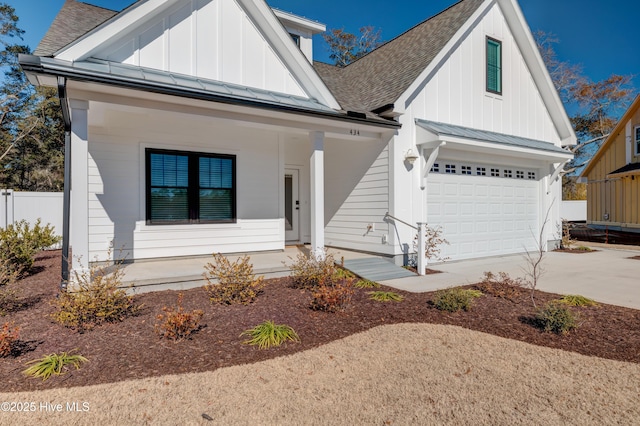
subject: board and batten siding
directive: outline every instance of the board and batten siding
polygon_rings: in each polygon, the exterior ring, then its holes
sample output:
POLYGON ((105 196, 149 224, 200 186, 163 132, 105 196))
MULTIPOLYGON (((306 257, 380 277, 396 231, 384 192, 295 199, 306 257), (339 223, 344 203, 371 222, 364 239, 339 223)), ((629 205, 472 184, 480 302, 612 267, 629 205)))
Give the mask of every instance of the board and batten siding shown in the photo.
POLYGON ((111 258, 140 259, 202 255, 208 255, 215 252, 229 253, 268 250, 284 249, 284 222, 279 216, 279 199, 280 173, 278 137, 275 133, 237 127, 230 128, 207 123, 205 118, 176 114, 169 120, 168 114, 156 111, 152 114, 124 112, 108 112, 104 127, 89 127, 89 260, 108 260, 109 247, 113 246, 111 258), (147 225, 145 220, 144 153, 146 147, 185 151, 229 154, 236 155, 237 223, 229 224, 156 225, 147 225))
POLYGON ((328 246, 347 248, 383 253, 387 252, 391 253, 388 246, 383 245, 383 237, 389 238, 389 225, 384 220, 385 215, 389 210, 389 148, 387 147, 381 153, 347 198, 325 228, 325 239, 328 246), (367 232, 368 224, 373 224, 375 230, 367 232))
POLYGON ((123 35, 120 39, 94 54, 95 58, 109 61, 165 71, 299 96, 307 95, 246 14, 234 0, 193 0, 189 2, 181 2, 166 15, 158 17, 131 33, 123 35))
POLYGON ((446 123, 545 141, 559 145, 560 138, 519 49, 498 4, 495 4, 442 65, 437 72, 410 104, 406 115, 411 117, 446 123), (491 94, 486 91, 486 36, 502 41, 502 95, 491 94))
MULTIPOLYGON (((626 129, 624 128, 618 133, 613 135, 614 139, 606 149, 597 159, 587 177, 587 222, 591 224, 627 228, 640 228, 640 179, 636 175, 632 180, 631 176, 614 177, 608 178, 607 175, 627 164, 626 129)), ((630 119, 630 124, 632 135, 636 125, 640 125, 640 108, 630 119)), ((640 162, 640 156, 636 156, 632 146, 630 163, 640 162)))

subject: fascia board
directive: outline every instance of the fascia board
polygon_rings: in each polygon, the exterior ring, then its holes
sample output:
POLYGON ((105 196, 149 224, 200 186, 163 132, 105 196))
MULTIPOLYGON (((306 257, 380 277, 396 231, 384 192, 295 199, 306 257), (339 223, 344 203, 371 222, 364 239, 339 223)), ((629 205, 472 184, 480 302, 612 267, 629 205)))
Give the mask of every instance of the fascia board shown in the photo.
POLYGON ((577 138, 565 109, 542 58, 527 22, 516 0, 497 0, 505 17, 507 23, 534 80, 542 98, 559 133, 564 145, 577 145, 577 138))
POLYGON ((281 21, 285 21, 297 27, 300 27, 305 29, 313 34, 318 34, 326 31, 326 25, 319 22, 315 21, 284 11, 276 9, 272 9, 274 13, 281 21))
POLYGON ((474 13, 456 33, 431 62, 427 67, 399 98, 395 104, 404 111, 409 107, 411 103, 419 93, 427 84, 453 52, 462 42, 468 33, 470 33, 477 24, 488 12, 496 0, 486 0, 474 13))
POLYGON ((237 0, 238 3, 248 15, 254 19, 257 26, 283 62, 292 72, 295 77, 309 95, 330 108, 340 110, 341 106, 319 76, 308 60, 292 41, 288 33, 269 6, 263 0, 237 0))
POLYGON ((455 145, 464 146, 465 150, 483 152, 494 151, 492 152, 512 156, 533 158, 550 162, 554 162, 570 160, 573 158, 573 154, 569 152, 565 153, 538 150, 530 148, 521 147, 474 140, 445 135, 441 135, 439 139, 447 143, 447 148, 451 148, 455 149, 455 145))
POLYGON ((135 25, 139 25, 141 21, 150 19, 169 7, 179 2, 181 0, 143 0, 133 5, 129 8, 118 14, 98 27, 55 54, 55 58, 71 62, 84 60, 91 56, 92 53, 113 39, 120 36, 122 32, 135 25))

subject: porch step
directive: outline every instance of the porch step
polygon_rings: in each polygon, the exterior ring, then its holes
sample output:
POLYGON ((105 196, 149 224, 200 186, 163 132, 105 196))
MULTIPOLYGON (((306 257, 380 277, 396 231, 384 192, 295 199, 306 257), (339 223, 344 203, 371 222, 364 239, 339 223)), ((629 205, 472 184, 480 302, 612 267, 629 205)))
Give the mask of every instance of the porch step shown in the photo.
POLYGON ((344 261, 344 267, 352 272, 365 279, 376 282, 393 279, 412 277, 416 277, 416 274, 399 266, 395 265, 392 261, 378 257, 366 257, 368 258, 363 258, 347 260, 344 261))

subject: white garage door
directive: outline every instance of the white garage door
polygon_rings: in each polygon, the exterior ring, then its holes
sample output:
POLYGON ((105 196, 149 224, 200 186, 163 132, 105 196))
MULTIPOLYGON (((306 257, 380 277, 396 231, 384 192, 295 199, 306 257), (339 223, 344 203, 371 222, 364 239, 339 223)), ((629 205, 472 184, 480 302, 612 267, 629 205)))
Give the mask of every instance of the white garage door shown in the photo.
POLYGON ((459 164, 441 164, 435 165, 427 180, 427 216, 429 226, 442 226, 445 237, 451 245, 443 246, 443 254, 453 260, 474 258, 524 252, 525 247, 530 250, 535 248, 535 235, 538 231, 539 215, 539 183, 535 171, 511 168, 466 166, 459 164))

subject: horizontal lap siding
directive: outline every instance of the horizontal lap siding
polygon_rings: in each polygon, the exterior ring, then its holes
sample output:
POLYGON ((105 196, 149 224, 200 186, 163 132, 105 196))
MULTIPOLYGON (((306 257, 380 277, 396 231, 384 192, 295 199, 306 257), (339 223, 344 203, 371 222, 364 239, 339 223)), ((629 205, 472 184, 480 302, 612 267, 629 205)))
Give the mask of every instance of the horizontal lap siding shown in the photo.
POLYGON ((233 253, 284 249, 284 223, 278 215, 280 178, 277 134, 241 128, 213 127, 203 119, 156 112, 152 115, 129 114, 130 118, 116 113, 110 116, 114 120, 110 127, 90 129, 89 148, 89 192, 88 197, 89 233, 89 260, 108 260, 109 245, 113 246, 111 258, 141 259, 210 254, 214 252, 233 253), (235 155, 237 170, 237 223, 227 224, 161 225, 150 226, 145 224, 144 155, 145 147, 196 152, 210 152, 235 155))
POLYGON ((386 247, 382 244, 383 236, 388 235, 389 229, 388 224, 383 220, 385 215, 389 210, 389 155, 388 148, 385 148, 356 186, 326 227, 325 232, 326 245, 380 252, 384 252, 386 247), (367 233, 367 224, 374 224, 375 231, 367 233))

